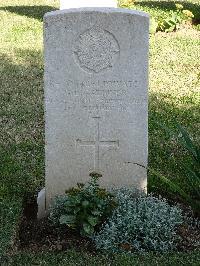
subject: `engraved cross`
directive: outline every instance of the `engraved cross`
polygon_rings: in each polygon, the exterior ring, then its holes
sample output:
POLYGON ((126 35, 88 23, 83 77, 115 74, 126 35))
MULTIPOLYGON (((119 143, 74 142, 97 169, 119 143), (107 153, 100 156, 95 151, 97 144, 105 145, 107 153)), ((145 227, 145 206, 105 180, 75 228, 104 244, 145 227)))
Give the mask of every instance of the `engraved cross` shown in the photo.
POLYGON ((99 170, 100 154, 100 148, 101 146, 108 147, 114 147, 118 148, 119 146, 119 140, 100 140, 100 125, 99 121, 100 117, 93 117, 95 120, 95 138, 93 141, 89 141, 78 139, 76 140, 76 144, 80 146, 89 146, 93 147, 94 151, 94 170, 99 170))

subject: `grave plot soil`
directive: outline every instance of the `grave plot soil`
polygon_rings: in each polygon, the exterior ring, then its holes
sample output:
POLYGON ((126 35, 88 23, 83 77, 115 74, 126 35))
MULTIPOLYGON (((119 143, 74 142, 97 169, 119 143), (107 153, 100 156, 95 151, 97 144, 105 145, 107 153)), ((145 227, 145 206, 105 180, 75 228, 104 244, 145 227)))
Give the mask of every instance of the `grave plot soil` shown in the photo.
POLYGON ((95 253, 95 248, 90 239, 82 237, 75 231, 70 229, 65 226, 58 228, 52 225, 48 218, 45 218, 38 221, 37 218, 37 203, 35 198, 30 196, 24 200, 24 204, 23 213, 19 225, 17 236, 15 243, 17 250, 30 251, 34 252, 41 251, 62 251, 70 249, 74 249, 80 251, 86 251, 91 253, 95 253))
MULTIPOLYGON (((82 237, 75 231, 70 229, 65 226, 57 228, 46 218, 37 221, 37 206, 36 197, 28 195, 24 200, 22 217, 19 223, 19 228, 15 242, 15 246, 18 250, 35 252, 44 251, 63 251, 71 249, 74 249, 78 251, 85 251, 95 255, 97 252, 94 245, 90 239, 82 237)), ((181 237, 178 243, 177 247, 178 251, 182 251, 186 252, 194 250, 200 250, 200 231, 198 227, 189 225, 185 223, 179 227, 177 231, 178 235, 181 237)))
POLYGON ((200 250, 200 232, 199 228, 198 228, 194 226, 192 227, 187 224, 183 224, 185 225, 180 226, 177 231, 181 238, 179 242, 177 247, 178 249, 178 251, 186 251, 200 250))

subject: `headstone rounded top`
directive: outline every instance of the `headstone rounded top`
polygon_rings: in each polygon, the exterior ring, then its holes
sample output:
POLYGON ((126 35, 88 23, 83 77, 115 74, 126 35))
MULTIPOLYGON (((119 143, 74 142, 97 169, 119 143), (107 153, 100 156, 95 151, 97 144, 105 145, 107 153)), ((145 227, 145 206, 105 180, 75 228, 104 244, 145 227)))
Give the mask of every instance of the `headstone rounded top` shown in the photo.
POLYGON ((146 19, 148 22, 149 24, 149 14, 145 12, 131 9, 122 8, 104 7, 82 7, 78 8, 71 8, 62 10, 58 10, 45 13, 44 18, 45 20, 52 17, 59 17, 59 21, 61 18, 61 14, 63 17, 68 15, 69 14, 77 14, 81 13, 82 14, 87 13, 88 16, 91 12, 91 14, 95 14, 98 15, 104 13, 104 14, 108 14, 119 13, 124 15, 126 14, 137 17, 142 17, 142 19, 146 19))
POLYGON ((93 27, 80 34, 75 44, 74 53, 75 59, 79 66, 88 72, 92 72, 97 73, 105 69, 112 67, 117 60, 120 50, 119 45, 115 37, 109 32, 99 27, 93 27))

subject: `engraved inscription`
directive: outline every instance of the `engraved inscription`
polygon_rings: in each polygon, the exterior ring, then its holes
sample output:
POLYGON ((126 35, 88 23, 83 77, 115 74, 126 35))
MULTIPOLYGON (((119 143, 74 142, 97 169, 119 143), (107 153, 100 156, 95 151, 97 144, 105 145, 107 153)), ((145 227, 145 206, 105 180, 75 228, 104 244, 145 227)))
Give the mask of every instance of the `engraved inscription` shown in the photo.
POLYGON ((129 91, 138 90, 138 86, 137 81, 129 80, 97 80, 93 81, 89 80, 82 81, 74 80, 66 80, 66 95, 65 99, 67 99, 66 105, 66 109, 74 111, 73 110, 77 108, 88 111, 88 112, 99 111, 110 111, 114 110, 119 111, 127 111, 129 107, 133 104, 139 105, 144 104, 148 100, 138 95, 136 96, 129 91))
POLYGON ((113 34, 105 30, 98 27, 94 27, 88 30, 87 30, 78 37, 75 44, 74 53, 76 60, 80 66, 80 67, 89 72, 98 73, 103 70, 112 67, 116 61, 119 55, 120 50, 119 45, 113 34))
POLYGON ((76 146, 89 146, 93 147, 94 151, 94 170, 99 170, 100 166, 100 147, 104 146, 105 147, 109 147, 118 148, 119 146, 119 140, 100 140, 100 121, 99 123, 100 117, 93 117, 95 121, 95 136, 94 140, 90 141, 83 140, 79 139, 76 140, 76 146))
MULTIPOLYGON (((103 111, 129 112, 133 105, 145 106, 148 98, 143 96, 145 95, 140 94, 140 87, 137 80, 74 80, 68 79, 63 83, 65 84, 63 89, 62 96, 62 100, 59 100, 59 102, 57 97, 52 97, 48 100, 55 103, 55 108, 57 108, 61 102, 63 110, 72 111, 79 110, 86 111, 94 116, 99 115, 99 112, 103 111)), ((56 87, 60 87, 59 83, 57 83, 56 87)))

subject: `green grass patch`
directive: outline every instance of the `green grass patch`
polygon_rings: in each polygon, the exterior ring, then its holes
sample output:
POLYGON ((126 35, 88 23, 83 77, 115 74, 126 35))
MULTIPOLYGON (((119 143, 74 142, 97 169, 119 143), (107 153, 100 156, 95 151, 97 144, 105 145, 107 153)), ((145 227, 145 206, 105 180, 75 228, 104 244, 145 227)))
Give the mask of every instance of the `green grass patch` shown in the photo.
POLYGON ((16 224, 17 224, 20 217, 21 211, 21 202, 20 198, 17 198, 13 196, 13 197, 3 199, 0 199, 0 263, 2 266, 1 262, 1 258, 2 260, 3 258, 12 244, 14 243, 14 239, 16 235, 16 224))
POLYGON ((49 252, 44 253, 34 254, 20 253, 9 258, 4 258, 4 265, 13 265, 17 266, 33 265, 45 265, 52 266, 56 265, 69 266, 79 265, 84 266, 104 266, 108 265, 113 266, 128 266, 132 265, 139 266, 153 266, 157 265, 168 266, 183 265, 187 266, 189 265, 198 266, 200 262, 198 252, 188 253, 176 253, 160 255, 156 254, 132 255, 110 255, 105 256, 105 255, 94 256, 94 255, 81 252, 72 251, 64 252, 57 254, 53 254, 49 252))

